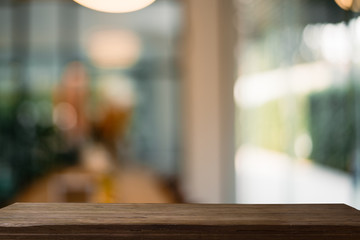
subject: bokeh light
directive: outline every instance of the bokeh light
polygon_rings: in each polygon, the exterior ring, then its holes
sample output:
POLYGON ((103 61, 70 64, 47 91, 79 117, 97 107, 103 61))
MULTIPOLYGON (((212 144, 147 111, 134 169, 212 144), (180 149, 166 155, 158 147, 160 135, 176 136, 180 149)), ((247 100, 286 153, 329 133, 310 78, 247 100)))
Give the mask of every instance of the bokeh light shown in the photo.
POLYGON ((141 50, 141 42, 138 36, 134 33, 129 31, 121 30, 103 30, 94 32, 90 37, 88 44, 88 53, 93 63, 97 66, 103 68, 126 68, 130 67, 136 63, 140 56, 141 50))
POLYGON ((360 1, 358 0, 335 0, 336 3, 343 9, 348 11, 349 10, 356 12, 359 12, 360 10, 360 1))

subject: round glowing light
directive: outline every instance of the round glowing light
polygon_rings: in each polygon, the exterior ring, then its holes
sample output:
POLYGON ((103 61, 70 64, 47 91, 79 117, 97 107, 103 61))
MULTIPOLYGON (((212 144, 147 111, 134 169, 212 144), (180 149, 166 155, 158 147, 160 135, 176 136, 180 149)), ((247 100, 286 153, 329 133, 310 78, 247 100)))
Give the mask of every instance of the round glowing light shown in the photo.
POLYGON ((345 10, 350 10, 355 12, 359 12, 360 10, 360 0, 335 0, 335 1, 339 6, 340 7, 345 10))
POLYGON ((96 66, 104 68, 128 68, 135 64, 140 57, 141 49, 141 41, 138 36, 134 33, 129 31, 121 30, 104 30, 95 32, 89 37, 88 46, 88 53, 92 61, 96 66))
POLYGON ((131 12, 139 10, 148 6, 154 2, 156 0, 73 0, 77 3, 86 7, 97 11, 113 13, 120 13, 131 12))
POLYGON ((75 108, 70 104, 66 102, 63 102, 56 105, 53 112, 53 120, 55 124, 56 125, 62 130, 69 130, 73 128, 77 125, 77 113, 75 108))
POLYGON ((127 109, 131 108, 135 105, 136 101, 136 96, 135 87, 132 81, 124 76, 109 75, 103 78, 99 82, 99 94, 101 98, 108 104, 115 107, 122 109, 127 109))

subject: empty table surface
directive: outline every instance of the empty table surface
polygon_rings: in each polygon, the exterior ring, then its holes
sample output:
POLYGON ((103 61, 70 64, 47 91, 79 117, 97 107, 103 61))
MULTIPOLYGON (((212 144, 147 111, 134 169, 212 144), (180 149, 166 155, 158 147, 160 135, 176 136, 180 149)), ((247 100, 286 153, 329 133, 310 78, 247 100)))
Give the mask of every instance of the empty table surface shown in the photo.
POLYGON ((348 206, 341 204, 254 205, 232 204, 227 205, 221 204, 96 204, 74 203, 16 203, 0 210, 0 239, 27 239, 31 240, 54 239, 142 239, 219 239, 270 240, 274 239, 309 240, 325 240, 333 239, 360 240, 360 212, 348 206))

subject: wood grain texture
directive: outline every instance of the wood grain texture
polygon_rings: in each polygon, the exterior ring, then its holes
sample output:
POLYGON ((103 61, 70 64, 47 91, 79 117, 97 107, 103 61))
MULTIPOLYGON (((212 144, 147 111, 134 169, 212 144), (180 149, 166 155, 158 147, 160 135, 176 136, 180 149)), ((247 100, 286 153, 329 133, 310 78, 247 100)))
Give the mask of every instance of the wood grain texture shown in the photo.
POLYGON ((153 239, 213 239, 278 240, 288 239, 295 240, 327 240, 331 239, 342 240, 360 240, 360 212, 343 204, 324 205, 320 204, 308 205, 227 205, 197 204, 103 204, 61 203, 17 203, 0 210, 0 240, 6 240, 15 239, 19 240, 72 239, 153 239))

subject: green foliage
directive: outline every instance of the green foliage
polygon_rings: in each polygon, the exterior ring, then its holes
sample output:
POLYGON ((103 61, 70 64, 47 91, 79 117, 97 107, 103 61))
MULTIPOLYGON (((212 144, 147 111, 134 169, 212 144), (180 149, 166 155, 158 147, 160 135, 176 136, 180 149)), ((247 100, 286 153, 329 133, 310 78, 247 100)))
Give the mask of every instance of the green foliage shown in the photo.
MULTIPOLYGON (((55 129, 52 124, 46 125, 33 121, 32 116, 34 109, 38 110, 36 103, 39 99, 35 99, 26 94, 20 92, 14 96, 14 101, 9 101, 0 108, 0 206, 5 204, 13 198, 20 189, 29 184, 35 179, 53 168, 56 163, 56 142, 56 134, 55 129)), ((0 99, 4 99, 1 95, 0 99)))
POLYGON ((331 88, 322 92, 311 94, 309 104, 309 129, 313 144, 313 148, 311 158, 318 163, 346 171, 350 171, 355 144, 355 89, 350 86, 339 88, 331 88))

